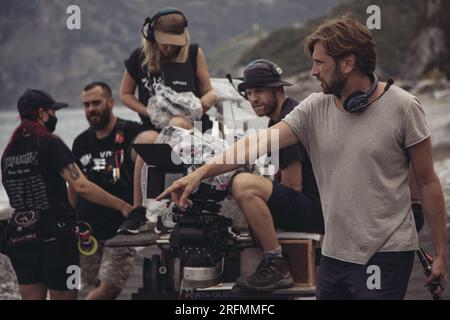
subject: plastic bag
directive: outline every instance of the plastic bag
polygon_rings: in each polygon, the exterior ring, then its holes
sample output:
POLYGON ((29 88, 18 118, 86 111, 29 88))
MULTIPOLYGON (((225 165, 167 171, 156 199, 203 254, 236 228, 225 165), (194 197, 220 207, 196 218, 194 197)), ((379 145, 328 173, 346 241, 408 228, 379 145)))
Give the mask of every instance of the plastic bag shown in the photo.
MULTIPOLYGON (((173 226, 174 224, 171 218, 172 214, 172 210, 175 204, 171 200, 167 199, 163 199, 157 202, 155 199, 147 199, 145 205, 146 209, 147 209, 146 213, 146 217, 149 222, 153 223, 157 222, 158 217, 162 217, 164 221, 168 220, 172 221, 173 226)), ((174 227, 171 225, 164 225, 168 228, 174 227)))
POLYGON ((168 87, 158 83, 155 87, 155 95, 150 98, 148 102, 147 111, 152 122, 155 127, 160 129, 168 126, 171 118, 175 116, 181 116, 194 122, 195 121, 201 119, 203 112, 200 100, 191 92, 185 92, 179 93, 168 87))
MULTIPOLYGON (((188 173, 193 171, 212 158, 221 153, 229 146, 226 141, 220 138, 207 133, 203 133, 195 128, 190 130, 170 126, 163 129, 154 143, 168 143, 172 148, 173 152, 184 164, 188 165, 188 173)), ((219 190, 226 190, 229 183, 235 171, 233 171, 214 177, 209 178, 203 182, 213 186, 219 190)))

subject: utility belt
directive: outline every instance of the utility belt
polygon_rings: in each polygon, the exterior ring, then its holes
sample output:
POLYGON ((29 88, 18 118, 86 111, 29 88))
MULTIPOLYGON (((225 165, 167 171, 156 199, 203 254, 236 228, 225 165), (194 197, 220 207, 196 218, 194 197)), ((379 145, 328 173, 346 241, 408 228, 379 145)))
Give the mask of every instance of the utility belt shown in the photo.
POLYGON ((27 211, 16 211, 8 221, 0 230, 2 240, 0 240, 0 248, 5 252, 11 248, 15 248, 27 245, 38 244, 46 242, 50 242, 59 239, 75 239, 75 222, 67 218, 44 217, 37 211, 29 210, 27 211))

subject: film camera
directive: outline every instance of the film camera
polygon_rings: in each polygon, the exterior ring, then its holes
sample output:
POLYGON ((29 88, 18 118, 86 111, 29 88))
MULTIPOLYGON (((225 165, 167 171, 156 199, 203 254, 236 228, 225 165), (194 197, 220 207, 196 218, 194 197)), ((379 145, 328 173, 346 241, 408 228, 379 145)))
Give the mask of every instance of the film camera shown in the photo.
MULTIPOLYGON (((149 259, 144 260, 143 280, 144 284, 143 291, 155 294, 179 293, 185 290, 209 287, 217 284, 224 279, 225 266, 225 258, 230 252, 241 247, 237 243, 238 236, 231 230, 233 220, 220 214, 221 207, 220 202, 226 198, 226 191, 220 191, 209 185, 202 183, 196 192, 190 195, 192 206, 182 210, 174 205, 172 212, 173 228, 164 230, 154 241, 160 250, 161 254, 155 254, 149 259)), ((186 166, 173 164, 170 145, 165 144, 142 144, 133 146, 137 152, 149 166, 148 169, 147 198, 152 199, 159 195, 170 183, 167 176, 176 174, 180 177, 186 174, 186 166)), ((240 271, 237 270, 231 277, 237 277, 240 271)))
POLYGON ((232 225, 232 219, 219 215, 221 205, 217 203, 225 199, 226 191, 219 191, 205 184, 201 184, 197 192, 191 196, 192 206, 183 211, 175 206, 174 210, 174 220, 176 224, 170 235, 170 249, 175 256, 179 257, 183 270, 183 283, 185 287, 202 287, 209 286, 219 283, 222 274, 224 259, 229 250, 235 247, 236 243, 234 236, 230 229, 232 225))

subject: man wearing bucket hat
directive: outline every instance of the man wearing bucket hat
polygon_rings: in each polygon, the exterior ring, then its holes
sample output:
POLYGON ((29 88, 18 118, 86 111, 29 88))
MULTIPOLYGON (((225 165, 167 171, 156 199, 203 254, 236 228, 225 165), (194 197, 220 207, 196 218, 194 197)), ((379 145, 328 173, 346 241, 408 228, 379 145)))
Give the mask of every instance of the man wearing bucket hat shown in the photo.
POLYGON ((268 150, 274 141, 282 148, 299 142, 303 144, 311 158, 320 191, 326 230, 322 245, 322 252, 316 290, 318 299, 404 299, 413 267, 415 251, 418 247, 418 238, 411 207, 411 197, 408 175, 412 167, 436 256, 428 273, 425 284, 434 295, 440 296, 445 288, 448 276, 448 237, 446 208, 442 188, 433 166, 432 147, 429 128, 421 102, 414 96, 393 84, 392 79, 385 82, 378 81, 374 73, 377 59, 375 39, 366 26, 351 16, 345 15, 324 22, 305 39, 304 49, 312 58, 311 75, 320 81, 323 92, 310 94, 280 122, 255 137, 242 139, 211 161, 175 182, 157 197, 157 201, 170 194, 176 205, 184 206, 190 193, 196 189, 202 180, 242 167, 241 163, 223 163, 238 150, 244 150, 246 163, 250 163, 261 143, 268 150), (278 141, 271 135, 277 131, 278 141))
MULTIPOLYGON (((248 278, 241 277, 237 279, 236 285, 251 290, 266 291, 292 286, 293 282, 287 262, 282 255, 282 250, 276 235, 276 228, 288 231, 318 233, 322 234, 324 230, 319 194, 309 158, 303 146, 299 143, 279 150, 280 168, 274 182, 262 176, 247 173, 241 173, 234 177, 232 185, 233 196, 246 218, 250 227, 262 246, 264 258, 253 275, 248 278)), ((239 91, 244 91, 255 112, 259 117, 266 116, 270 118, 269 126, 276 124, 299 103, 286 96, 283 88, 292 84, 281 79, 282 70, 270 60, 259 59, 250 63, 244 71, 243 82, 238 85, 239 91)))

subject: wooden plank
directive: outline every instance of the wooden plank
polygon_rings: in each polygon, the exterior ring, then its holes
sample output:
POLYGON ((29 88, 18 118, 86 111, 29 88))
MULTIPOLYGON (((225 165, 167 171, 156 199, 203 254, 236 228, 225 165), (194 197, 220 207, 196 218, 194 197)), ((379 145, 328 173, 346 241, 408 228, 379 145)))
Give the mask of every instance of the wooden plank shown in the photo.
POLYGON ((282 245, 283 249, 286 253, 286 257, 288 260, 291 269, 291 273, 294 280, 294 286, 308 286, 310 287, 315 285, 315 254, 314 249, 313 240, 308 240, 296 239, 294 240, 280 240, 280 244, 282 245))
POLYGON ((155 245, 157 241, 160 237, 160 235, 153 232, 146 232, 133 235, 118 235, 114 237, 107 241, 105 245, 111 247, 137 247, 150 246, 155 245))

